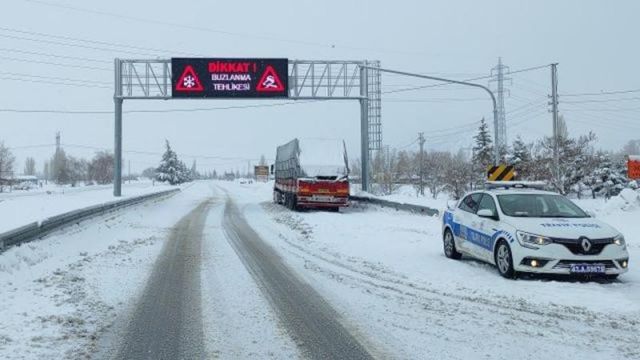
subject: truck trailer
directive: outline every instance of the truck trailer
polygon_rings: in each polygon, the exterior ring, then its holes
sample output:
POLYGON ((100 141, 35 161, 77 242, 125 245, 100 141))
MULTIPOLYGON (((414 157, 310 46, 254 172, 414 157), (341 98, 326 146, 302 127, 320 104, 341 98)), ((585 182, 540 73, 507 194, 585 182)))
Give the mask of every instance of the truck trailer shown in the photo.
POLYGON ((341 140, 325 139, 295 139, 277 148, 276 161, 272 168, 275 176, 274 193, 274 202, 284 205, 293 210, 304 209, 318 209, 323 208, 336 211, 349 205, 349 171, 348 160, 345 143, 341 140))

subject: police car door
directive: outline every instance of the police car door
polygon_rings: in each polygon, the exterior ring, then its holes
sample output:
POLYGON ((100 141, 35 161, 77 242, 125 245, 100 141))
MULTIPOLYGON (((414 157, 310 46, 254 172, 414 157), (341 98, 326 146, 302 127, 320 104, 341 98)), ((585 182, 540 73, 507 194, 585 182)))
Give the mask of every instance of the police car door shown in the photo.
POLYGON ((473 231, 470 235, 469 233, 471 252, 475 255, 490 262, 493 257, 493 234, 498 231, 498 214, 495 202, 492 196, 485 193, 480 200, 475 214, 470 226, 473 231), (490 210, 494 216, 494 218, 477 216, 478 211, 483 210, 490 210))
POLYGON ((473 249, 469 243, 469 238, 472 234, 472 230, 470 228, 476 216, 475 214, 480 200, 482 196, 482 193, 472 193, 474 194, 467 195, 460 203, 454 217, 454 234, 456 238, 456 247, 463 252, 470 253, 473 249))

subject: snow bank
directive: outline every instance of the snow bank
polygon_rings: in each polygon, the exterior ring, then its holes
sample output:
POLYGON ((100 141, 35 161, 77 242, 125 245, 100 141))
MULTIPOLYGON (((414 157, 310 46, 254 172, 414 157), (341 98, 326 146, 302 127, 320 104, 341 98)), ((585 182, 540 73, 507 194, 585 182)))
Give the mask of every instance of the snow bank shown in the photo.
MULTIPOLYGON (((46 218, 70 211, 114 200, 112 186, 102 186, 75 188, 60 188, 55 191, 24 193, 13 192, 0 197, 0 233, 34 222, 40 222, 46 218)), ((158 184, 154 185, 150 182, 144 183, 123 184, 123 198, 171 189, 170 185, 158 184)))
POLYGON ((359 185, 355 185, 351 187, 352 195, 358 196, 375 198, 390 201, 421 206, 424 206, 438 210, 442 214, 447 206, 447 202, 451 199, 449 195, 443 192, 438 194, 435 199, 428 193, 428 189, 425 189, 425 196, 420 196, 416 195, 416 191, 413 185, 401 185, 392 195, 375 195, 368 192, 361 191, 359 185))

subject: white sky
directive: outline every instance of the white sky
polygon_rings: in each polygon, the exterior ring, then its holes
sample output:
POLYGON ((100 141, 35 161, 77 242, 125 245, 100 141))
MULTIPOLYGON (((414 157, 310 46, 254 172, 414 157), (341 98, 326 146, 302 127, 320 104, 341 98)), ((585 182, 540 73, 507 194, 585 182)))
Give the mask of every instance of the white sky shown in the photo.
MULTIPOLYGON (((384 67, 462 79, 487 75, 499 57, 513 70, 559 62, 559 94, 640 89, 640 53, 638 45, 640 2, 634 1, 425 1, 317 1, 303 0, 271 1, 169 1, 7 0, 0 13, 0 109, 112 110, 113 58, 166 58, 193 53, 216 57, 287 57, 291 59, 379 59, 384 67), (25 31, 158 49, 162 51, 127 53, 121 47, 106 51, 50 43, 59 42, 70 44, 72 40, 15 32, 25 31), (75 84, 103 86, 98 88, 45 84, 36 76, 81 80, 75 84), (89 9, 94 13, 47 5, 46 3, 89 9), (35 62, 75 65, 65 67, 35 62), (83 61, 59 56, 82 57, 83 61)), ((276 146, 296 137, 337 137, 346 139, 351 157, 359 156, 359 105, 355 102, 322 102, 278 107, 191 113, 124 114, 124 151, 163 152, 163 140, 167 137, 180 155, 198 155, 199 169, 247 169, 247 159, 273 158, 276 146)), ((422 130, 427 138, 427 148, 443 150, 469 146, 477 125, 466 125, 484 116, 491 121, 491 105, 484 92, 454 86, 383 96, 383 143, 400 148, 411 143, 422 130)), ((54 144, 55 131, 60 130, 68 154, 90 158, 95 150, 71 145, 113 148, 113 115, 32 114, 0 112, 0 140, 14 148, 19 173, 26 155, 36 157, 38 170, 53 151, 53 147, 19 147, 54 144)), ((625 141, 640 137, 640 92, 588 97, 560 96, 560 109, 573 136, 593 130, 599 136, 599 147, 618 150, 625 141)), ((518 133, 528 141, 551 133, 551 121, 546 96, 550 91, 550 71, 545 69, 514 75, 506 103, 509 143, 518 133)), ((148 101, 125 101, 124 110, 211 107, 262 103, 266 101, 173 101, 164 102, 148 101)), ((157 164, 160 155, 124 153, 134 172, 157 164)), ((417 79, 383 76, 383 91, 430 83, 417 79)), ((184 157, 190 166, 192 157, 184 157)))

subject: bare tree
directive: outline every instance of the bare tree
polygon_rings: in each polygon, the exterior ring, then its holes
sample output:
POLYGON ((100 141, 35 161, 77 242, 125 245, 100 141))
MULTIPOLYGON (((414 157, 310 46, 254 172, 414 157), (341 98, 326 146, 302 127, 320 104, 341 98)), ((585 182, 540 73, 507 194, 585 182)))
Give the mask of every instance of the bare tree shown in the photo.
POLYGON ((5 146, 3 142, 0 141, 0 192, 3 192, 3 187, 8 180, 8 179, 12 177, 13 173, 13 169, 15 158, 8 147, 5 146))
POLYGON ((107 184, 111 183, 113 179, 114 169, 114 155, 110 152, 105 151, 101 151, 96 153, 94 157, 88 167, 89 179, 99 184, 107 184))
POLYGON ((155 179, 156 175, 156 169, 155 167, 151 167, 144 170, 143 171, 141 175, 146 178, 151 179, 155 179))
POLYGON ((67 159, 67 170, 69 178, 69 183, 75 187, 78 183, 86 181, 88 178, 88 171, 89 163, 84 159, 77 158, 70 156, 67 159))
POLYGON ((25 161, 24 175, 27 175, 32 176, 36 175, 36 164, 35 159, 31 157, 27 157, 25 161))
POLYGON ((622 149, 623 156, 624 155, 640 155, 640 139, 636 139, 638 140, 631 140, 624 145, 622 149))
POLYGON ((473 164, 466 159, 463 151, 459 151, 456 155, 451 157, 449 162, 446 166, 444 171, 445 177, 445 189, 448 190, 455 199, 460 199, 467 189, 468 180, 473 177, 473 164))
POLYGON ((396 150, 392 150, 387 147, 385 149, 377 152, 372 164, 374 179, 379 188, 379 191, 383 194, 391 194, 400 187, 397 182, 398 178, 397 173, 398 156, 396 150))
POLYGON ((434 199, 437 198, 438 194, 444 190, 446 179, 445 171, 447 167, 451 162, 451 154, 447 152, 437 152, 433 151, 425 154, 423 159, 425 172, 424 180, 429 192, 434 199))

